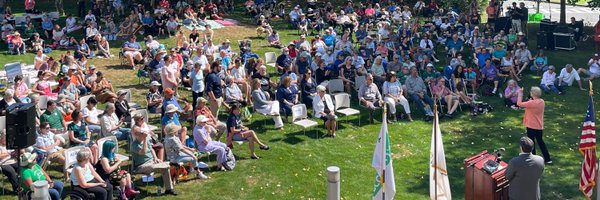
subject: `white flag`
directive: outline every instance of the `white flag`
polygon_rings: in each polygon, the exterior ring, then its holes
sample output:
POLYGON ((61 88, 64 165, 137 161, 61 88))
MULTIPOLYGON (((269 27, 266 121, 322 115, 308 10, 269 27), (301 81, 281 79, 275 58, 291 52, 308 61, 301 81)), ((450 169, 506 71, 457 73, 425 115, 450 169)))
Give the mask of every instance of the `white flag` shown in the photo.
POLYGON ((430 199, 441 200, 451 200, 451 193, 446 164, 443 144, 441 132, 439 126, 437 113, 434 118, 432 133, 430 160, 430 199))
POLYGON ((392 162, 392 157, 390 147, 390 143, 388 135, 387 122, 386 118, 384 115, 382 124, 374 152, 373 157, 372 163, 372 167, 376 169, 376 173, 373 193, 372 196, 374 200, 379 200, 384 199, 383 196, 385 196, 385 200, 393 199, 396 192, 392 162))

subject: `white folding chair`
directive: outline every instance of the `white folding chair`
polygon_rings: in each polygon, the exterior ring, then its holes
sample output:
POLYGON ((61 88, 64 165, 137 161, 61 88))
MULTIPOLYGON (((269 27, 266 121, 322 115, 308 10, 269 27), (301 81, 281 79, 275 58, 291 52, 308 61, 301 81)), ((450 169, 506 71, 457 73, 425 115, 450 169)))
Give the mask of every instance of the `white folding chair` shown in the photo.
POLYGON ((328 81, 327 87, 329 91, 329 94, 334 94, 341 93, 350 95, 347 93, 345 93, 344 88, 344 84, 342 79, 332 79, 328 81))
POLYGON ((265 55, 265 64, 268 66, 275 67, 276 63, 276 56, 275 52, 266 52, 265 55))
MULTIPOLYGON (((345 115, 343 116, 359 115, 360 111, 356 109, 351 108, 350 105, 350 97, 348 94, 342 93, 338 93, 340 94, 335 94, 334 99, 335 97, 335 112, 345 115)), ((359 127, 361 123, 360 120, 360 116, 359 118, 359 127)))
POLYGON ((48 15, 50 19, 55 20, 59 19, 60 17, 59 12, 55 12, 57 11, 53 12, 49 12, 48 15))
MULTIPOLYGON (((97 140, 97 141, 99 152, 98 158, 100 158, 102 156, 103 148, 103 144, 107 141, 111 141, 115 143, 117 148, 116 148, 118 152, 118 141, 116 137, 117 136, 108 136, 97 140)), ((128 156, 123 155, 116 152, 115 153, 115 157, 120 160, 124 161, 129 160, 128 156)))
POLYGON ((46 95, 40 95, 39 98, 38 105, 37 103, 38 108, 42 110, 46 110, 47 108, 48 96, 46 95))
POLYGON ((360 87, 365 84, 366 84, 366 77, 364 76, 356 76, 355 79, 355 90, 360 90, 360 87))
POLYGON ((131 98, 131 90, 129 89, 124 89, 126 92, 125 99, 127 100, 129 107, 137 109, 141 108, 141 105, 140 105, 136 103, 132 103, 131 98))
POLYGON ((10 83, 14 83, 14 80, 15 76, 20 75, 22 75, 22 72, 21 63, 17 62, 13 63, 9 63, 4 65, 5 68, 7 81, 10 83))
POLYGON ((0 131, 4 130, 5 128, 6 130, 6 116, 0 116, 0 131))
POLYGON ((87 95, 85 96, 81 96, 79 99, 80 109, 82 109, 86 107, 87 105, 87 101, 91 98, 96 96, 94 95, 87 95))
POLYGON ((308 119, 307 109, 305 104, 297 104, 292 107, 292 120, 293 124, 300 126, 304 128, 304 135, 306 130, 306 129, 317 125, 319 124, 315 121, 308 119))
MULTIPOLYGON (((141 114, 144 118, 144 120, 147 124, 149 128, 153 131, 159 129, 157 126, 152 125, 148 124, 148 111, 145 109, 139 109, 141 110, 136 110, 132 112, 131 111, 131 116, 135 116, 137 114, 141 114)), ((133 118, 132 117, 132 124, 131 122, 132 128, 134 123, 133 118)))
POLYGON ((85 149, 85 147, 83 146, 76 146, 65 150, 64 152, 65 160, 64 169, 63 167, 64 173, 64 178, 65 182, 69 182, 69 176, 72 171, 73 168, 72 168, 75 163, 76 165, 77 161, 76 156, 78 152, 85 149))
POLYGON ((23 24, 26 20, 26 16, 16 16, 14 17, 15 21, 15 28, 23 28, 24 25, 23 24))

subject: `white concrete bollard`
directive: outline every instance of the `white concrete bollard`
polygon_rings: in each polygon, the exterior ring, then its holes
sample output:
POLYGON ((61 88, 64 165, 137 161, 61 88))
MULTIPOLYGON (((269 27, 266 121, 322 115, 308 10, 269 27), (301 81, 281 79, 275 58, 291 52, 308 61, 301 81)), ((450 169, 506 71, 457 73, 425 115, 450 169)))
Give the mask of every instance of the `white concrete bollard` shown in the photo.
POLYGON ((327 167, 328 186, 327 195, 327 200, 339 200, 340 198, 340 171, 339 167, 333 166, 329 166, 331 167, 327 167))

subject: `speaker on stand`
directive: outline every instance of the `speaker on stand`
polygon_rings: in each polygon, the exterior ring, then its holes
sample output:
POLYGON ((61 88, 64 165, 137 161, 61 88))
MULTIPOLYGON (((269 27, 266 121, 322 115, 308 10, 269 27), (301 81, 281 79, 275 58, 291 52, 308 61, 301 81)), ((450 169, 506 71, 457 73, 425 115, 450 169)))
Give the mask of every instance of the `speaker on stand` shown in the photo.
POLYGON ((36 110, 34 105, 30 103, 26 104, 22 103, 17 103, 12 105, 7 108, 6 123, 6 129, 7 148, 12 149, 19 149, 26 148, 34 144, 37 137, 35 123, 36 110))

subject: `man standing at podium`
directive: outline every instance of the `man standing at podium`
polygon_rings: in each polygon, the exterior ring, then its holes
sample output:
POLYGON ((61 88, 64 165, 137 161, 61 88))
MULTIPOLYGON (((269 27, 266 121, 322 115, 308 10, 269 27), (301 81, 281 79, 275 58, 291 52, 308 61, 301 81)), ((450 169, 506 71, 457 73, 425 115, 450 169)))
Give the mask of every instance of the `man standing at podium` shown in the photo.
POLYGON ((540 195, 539 182, 544 170, 544 161, 542 157, 535 155, 531 153, 534 147, 534 141, 527 137, 522 137, 520 140, 520 148, 522 153, 518 156, 511 159, 505 172, 505 176, 509 181, 509 200, 517 200, 521 199, 526 200, 540 200, 540 195))

